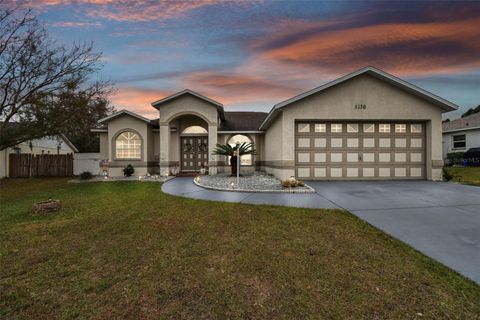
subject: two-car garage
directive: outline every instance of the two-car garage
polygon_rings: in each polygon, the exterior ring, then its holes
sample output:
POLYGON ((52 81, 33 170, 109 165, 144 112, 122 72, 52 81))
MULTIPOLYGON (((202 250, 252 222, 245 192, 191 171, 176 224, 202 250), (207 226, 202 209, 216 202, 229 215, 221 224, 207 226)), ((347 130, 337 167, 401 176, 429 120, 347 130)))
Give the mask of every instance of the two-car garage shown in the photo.
POLYGON ((402 121, 390 122, 383 121, 377 122, 372 121, 366 122, 320 121, 300 121, 296 122, 295 154, 296 176, 303 179, 395 179, 425 179, 425 132, 423 123, 402 121))
POLYGON ((441 180, 443 164, 442 155, 442 113, 455 110, 457 106, 452 103, 398 78, 372 67, 367 67, 305 92, 275 105, 265 119, 260 127, 265 133, 265 161, 263 161, 265 171, 283 179, 293 177, 306 180, 383 180, 418 179, 441 180))

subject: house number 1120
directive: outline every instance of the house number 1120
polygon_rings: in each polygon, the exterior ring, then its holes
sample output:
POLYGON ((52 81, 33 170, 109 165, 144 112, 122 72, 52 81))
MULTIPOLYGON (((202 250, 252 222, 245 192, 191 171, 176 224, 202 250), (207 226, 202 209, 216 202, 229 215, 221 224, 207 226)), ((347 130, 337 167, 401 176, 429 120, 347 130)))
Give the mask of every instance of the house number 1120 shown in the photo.
POLYGON ((358 110, 365 110, 367 108, 365 104, 355 104, 355 109, 358 110))

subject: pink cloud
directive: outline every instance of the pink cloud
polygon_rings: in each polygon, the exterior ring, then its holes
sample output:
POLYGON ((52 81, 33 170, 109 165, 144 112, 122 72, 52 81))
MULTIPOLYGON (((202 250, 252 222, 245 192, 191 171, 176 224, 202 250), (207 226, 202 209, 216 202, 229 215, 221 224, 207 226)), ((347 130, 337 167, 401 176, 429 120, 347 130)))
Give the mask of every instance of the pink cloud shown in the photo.
POLYGON ((99 22, 83 22, 68 21, 64 21, 60 22, 48 23, 49 26, 66 28, 85 27, 87 28, 92 27, 100 27, 103 25, 99 22))
POLYGON ((182 83, 186 86, 194 90, 198 90, 224 104, 229 105, 253 103, 267 103, 289 97, 299 92, 299 88, 275 82, 273 79, 267 80, 260 77, 242 75, 234 72, 230 73, 225 73, 205 72, 195 72, 188 75, 182 79, 182 83))
POLYGON ((252 47, 262 59, 275 61, 285 64, 294 64, 334 70, 340 73, 368 65, 376 65, 398 75, 408 75, 429 74, 433 72, 451 72, 480 66, 480 58, 478 54, 480 47, 480 18, 460 21, 449 22, 395 24, 385 24, 330 31, 318 31, 305 37, 299 37, 288 42, 282 40, 282 36, 275 35, 268 39, 259 39, 252 43, 252 47))
POLYGON ((40 9, 56 6, 62 6, 74 4, 78 4, 87 5, 82 9, 88 16, 117 21, 152 21, 161 22, 162 20, 181 17, 191 11, 202 7, 221 3, 235 6, 235 2, 226 3, 219 0, 174 1, 124 0, 30 0, 26 1, 10 0, 9 2, 25 7, 40 9))
POLYGON ((151 103, 169 95, 173 92, 166 91, 149 89, 124 86, 122 87, 118 87, 116 91, 110 98, 113 106, 117 109, 127 109, 133 112, 140 114, 149 118, 158 118, 158 111, 151 106, 151 103))

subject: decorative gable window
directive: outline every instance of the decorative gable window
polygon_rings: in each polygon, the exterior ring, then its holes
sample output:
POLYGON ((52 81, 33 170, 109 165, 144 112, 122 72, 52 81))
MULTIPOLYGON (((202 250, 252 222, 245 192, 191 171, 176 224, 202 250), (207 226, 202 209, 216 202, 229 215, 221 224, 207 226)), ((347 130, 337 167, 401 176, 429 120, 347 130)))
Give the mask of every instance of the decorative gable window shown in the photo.
POLYGON ((115 144, 116 148, 115 151, 115 155, 117 159, 141 159, 141 145, 142 143, 139 135, 134 132, 127 131, 120 134, 116 139, 115 144))

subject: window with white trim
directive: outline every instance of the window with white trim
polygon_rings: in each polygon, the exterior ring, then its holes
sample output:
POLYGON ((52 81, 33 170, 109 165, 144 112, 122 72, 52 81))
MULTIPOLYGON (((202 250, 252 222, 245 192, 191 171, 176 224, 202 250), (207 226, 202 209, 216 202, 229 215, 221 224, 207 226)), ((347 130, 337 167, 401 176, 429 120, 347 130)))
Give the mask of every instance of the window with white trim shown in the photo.
MULTIPOLYGON (((244 135, 238 134, 233 136, 228 140, 228 144, 232 146, 246 142, 248 143, 252 143, 252 140, 248 137, 244 135)), ((240 160, 240 164, 242 165, 246 165, 248 166, 253 164, 253 156, 252 154, 248 154, 246 155, 242 155, 240 160)), ((228 163, 230 163, 230 157, 228 157, 228 163)))
POLYGON ((338 133, 342 132, 342 124, 331 124, 331 132, 334 133, 338 133))
POLYGON ((142 143, 139 135, 134 132, 128 131, 122 133, 116 138, 115 145, 115 157, 118 159, 141 159, 141 145, 142 143))
POLYGON ((389 133, 390 131, 390 124, 379 124, 379 132, 382 133, 389 133))
POLYGON ((453 141, 453 148, 456 149, 465 149, 466 147, 466 135, 464 134, 460 134, 462 135, 455 135, 452 137, 453 141))
POLYGON ((398 133, 406 133, 406 124, 395 124, 395 132, 398 133))

